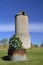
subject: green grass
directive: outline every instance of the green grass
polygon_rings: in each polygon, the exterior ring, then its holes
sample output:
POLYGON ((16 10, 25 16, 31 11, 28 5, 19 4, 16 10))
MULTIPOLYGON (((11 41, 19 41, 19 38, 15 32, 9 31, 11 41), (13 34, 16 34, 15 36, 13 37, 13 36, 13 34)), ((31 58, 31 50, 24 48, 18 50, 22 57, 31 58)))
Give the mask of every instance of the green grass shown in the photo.
POLYGON ((32 49, 28 49, 27 52, 27 58, 29 58, 25 61, 15 62, 2 60, 4 59, 1 58, 7 55, 7 49, 0 49, 0 65, 43 65, 43 48, 30 48, 32 49))

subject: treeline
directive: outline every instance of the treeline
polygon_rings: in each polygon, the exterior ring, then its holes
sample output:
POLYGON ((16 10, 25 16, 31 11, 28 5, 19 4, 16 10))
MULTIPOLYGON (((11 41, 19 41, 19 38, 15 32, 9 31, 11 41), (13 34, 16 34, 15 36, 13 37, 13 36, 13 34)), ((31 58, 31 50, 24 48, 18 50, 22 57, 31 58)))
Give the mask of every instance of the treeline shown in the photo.
MULTIPOLYGON (((9 39, 5 39, 7 38, 0 40, 0 45, 7 46, 5 45, 9 45, 9 39)), ((33 44, 30 46, 35 47, 43 47, 43 43, 41 43, 40 46, 36 44, 33 44)))
POLYGON ((43 47, 43 43, 39 44, 41 45, 33 44, 32 43, 32 47, 36 47, 34 48, 39 47, 43 47))

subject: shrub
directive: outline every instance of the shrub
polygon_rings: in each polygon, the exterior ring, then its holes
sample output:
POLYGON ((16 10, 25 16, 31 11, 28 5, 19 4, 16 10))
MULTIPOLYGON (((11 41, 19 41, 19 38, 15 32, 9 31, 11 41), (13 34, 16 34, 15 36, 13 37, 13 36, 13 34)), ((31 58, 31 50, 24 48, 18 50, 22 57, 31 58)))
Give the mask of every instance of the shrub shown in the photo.
POLYGON ((9 49, 14 50, 18 50, 22 49, 22 43, 20 39, 14 35, 9 39, 9 49))

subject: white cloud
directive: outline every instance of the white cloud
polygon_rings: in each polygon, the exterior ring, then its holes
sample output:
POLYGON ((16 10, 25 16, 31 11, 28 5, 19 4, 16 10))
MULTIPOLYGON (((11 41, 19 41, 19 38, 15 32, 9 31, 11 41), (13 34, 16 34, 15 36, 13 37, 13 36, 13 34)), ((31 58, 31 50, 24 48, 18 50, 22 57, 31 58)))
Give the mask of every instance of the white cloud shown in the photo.
POLYGON ((12 24, 6 25, 2 24, 4 25, 0 25, 0 32, 4 32, 15 31, 15 26, 12 24))
MULTIPOLYGON (((30 23, 29 26, 29 31, 32 32, 43 32, 43 23, 30 23)), ((12 31, 10 32, 15 31, 15 26, 16 25, 12 24, 7 25, 3 24, 4 25, 0 25, 0 32, 7 32, 12 31)))
POLYGON ((29 28, 30 32, 43 32, 43 23, 33 23, 29 25, 30 27, 29 28))

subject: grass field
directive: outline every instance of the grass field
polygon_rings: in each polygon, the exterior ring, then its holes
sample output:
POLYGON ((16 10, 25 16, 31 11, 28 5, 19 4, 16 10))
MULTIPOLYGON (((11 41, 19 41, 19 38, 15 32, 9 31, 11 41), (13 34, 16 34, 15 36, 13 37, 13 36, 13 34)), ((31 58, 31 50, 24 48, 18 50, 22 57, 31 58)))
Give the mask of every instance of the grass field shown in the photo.
POLYGON ((4 48, 0 49, 0 65, 43 65, 43 48, 32 48, 27 50, 27 57, 28 59, 26 61, 14 62, 3 59, 6 55, 7 57, 7 49, 2 49, 4 48))

